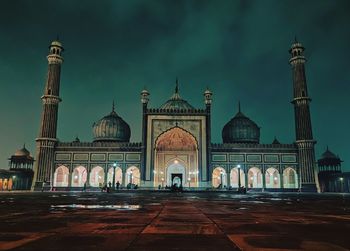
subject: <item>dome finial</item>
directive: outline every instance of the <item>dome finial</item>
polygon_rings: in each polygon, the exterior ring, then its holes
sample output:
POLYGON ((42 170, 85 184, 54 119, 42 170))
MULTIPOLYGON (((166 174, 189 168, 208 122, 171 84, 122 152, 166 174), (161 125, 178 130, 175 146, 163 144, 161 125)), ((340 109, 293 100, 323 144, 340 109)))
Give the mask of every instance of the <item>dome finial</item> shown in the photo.
POLYGON ((239 100, 238 103, 238 112, 241 113, 241 105, 239 100))
POLYGON ((115 112, 115 103, 113 99, 112 106, 112 112, 115 112))
POLYGON ((176 77, 176 82, 175 93, 178 93, 179 92, 178 81, 178 77, 176 77))
POLYGON ((294 39, 294 43, 298 43, 297 36, 295 35, 294 39))

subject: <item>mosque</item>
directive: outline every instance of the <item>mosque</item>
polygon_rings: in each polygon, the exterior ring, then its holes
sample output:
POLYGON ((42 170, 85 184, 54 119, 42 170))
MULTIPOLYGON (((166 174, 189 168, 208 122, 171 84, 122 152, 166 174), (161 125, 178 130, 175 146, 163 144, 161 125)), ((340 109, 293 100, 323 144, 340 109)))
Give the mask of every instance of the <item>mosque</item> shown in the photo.
POLYGON ((211 143, 211 116, 212 92, 207 88, 203 93, 203 107, 195 107, 181 97, 177 82, 172 96, 159 107, 149 107, 150 92, 142 89, 140 97, 142 109, 142 142, 130 142, 131 131, 127 122, 113 107, 110 113, 94 123, 92 128, 93 142, 82 142, 77 138, 71 142, 61 142, 56 136, 58 110, 60 102, 60 82, 63 48, 61 42, 54 40, 49 47, 47 80, 42 98, 42 112, 39 135, 36 142, 33 189, 41 189, 46 186, 60 190, 73 190, 98 187, 106 184, 114 188, 117 183, 124 187, 137 187, 147 189, 176 185, 188 189, 218 189, 244 187, 251 189, 279 191, 316 191, 318 187, 314 146, 316 142, 313 138, 309 106, 310 100, 308 93, 305 72, 304 46, 296 40, 289 50, 291 56, 289 61, 292 71, 294 96, 292 102, 295 113, 295 121, 296 141, 289 144, 282 144, 276 139, 270 144, 260 143, 260 127, 239 109, 232 119, 222 126, 222 143, 217 144, 211 143))

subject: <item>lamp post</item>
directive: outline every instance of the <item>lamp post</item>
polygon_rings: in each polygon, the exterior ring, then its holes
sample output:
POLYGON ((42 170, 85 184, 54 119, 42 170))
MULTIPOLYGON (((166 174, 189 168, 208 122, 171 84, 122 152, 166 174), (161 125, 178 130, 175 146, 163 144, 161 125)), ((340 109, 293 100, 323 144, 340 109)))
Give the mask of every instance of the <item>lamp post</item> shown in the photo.
POLYGON ((191 176, 192 172, 189 172, 188 180, 189 186, 190 189, 191 176))
POLYGON ((240 170, 241 166, 239 165, 237 165, 238 173, 238 189, 240 189, 241 185, 240 172, 240 170))
POLYGON ((12 190, 15 190, 15 184, 16 176, 14 176, 16 175, 12 176, 13 183, 12 188, 12 190))
POLYGON ((223 176, 224 172, 222 171, 220 171, 221 187, 222 190, 223 188, 223 176))
POLYGON ((131 169, 129 173, 130 175, 130 184, 132 184, 133 180, 133 172, 131 169))
POLYGON ((115 189, 115 182, 116 184, 115 180, 115 176, 116 172, 115 172, 117 164, 115 161, 113 164, 113 178, 112 176, 113 189, 115 189))
POLYGON ((343 179, 344 181, 343 177, 340 177, 339 179, 341 183, 341 191, 342 193, 344 189, 343 188, 343 179))

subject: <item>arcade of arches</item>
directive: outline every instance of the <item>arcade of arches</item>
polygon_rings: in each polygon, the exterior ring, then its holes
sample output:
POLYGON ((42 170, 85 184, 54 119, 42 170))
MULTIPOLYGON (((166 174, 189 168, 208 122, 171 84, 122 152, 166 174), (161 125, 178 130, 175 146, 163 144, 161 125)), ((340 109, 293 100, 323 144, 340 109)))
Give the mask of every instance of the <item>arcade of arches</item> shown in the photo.
POLYGON ((198 154, 198 147, 197 142, 194 136, 180 127, 175 127, 160 135, 157 139, 155 146, 155 158, 153 174, 154 180, 154 187, 172 186, 173 185, 187 187, 199 187, 198 154))
POLYGON ((140 185, 140 173, 139 168, 135 166, 131 166, 126 169, 123 177, 123 171, 121 167, 111 165, 106 172, 101 166, 95 166, 88 172, 86 167, 80 166, 75 167, 71 173, 70 172, 68 167, 62 165, 57 167, 54 173, 53 187, 84 187, 85 184, 92 187, 100 187, 111 184, 113 187, 118 181, 121 186, 126 186, 130 183, 134 185, 140 185))
POLYGON ((297 173, 294 168, 288 167, 283 170, 283 178, 277 168, 273 167, 270 167, 266 169, 264 176, 261 169, 257 167, 250 167, 246 173, 242 168, 235 167, 231 169, 228 176, 224 167, 214 167, 212 174, 212 186, 216 188, 221 188, 230 187, 235 188, 242 186, 249 188, 294 188, 292 189, 298 188, 298 178, 297 173), (244 184, 248 184, 247 186, 244 184))

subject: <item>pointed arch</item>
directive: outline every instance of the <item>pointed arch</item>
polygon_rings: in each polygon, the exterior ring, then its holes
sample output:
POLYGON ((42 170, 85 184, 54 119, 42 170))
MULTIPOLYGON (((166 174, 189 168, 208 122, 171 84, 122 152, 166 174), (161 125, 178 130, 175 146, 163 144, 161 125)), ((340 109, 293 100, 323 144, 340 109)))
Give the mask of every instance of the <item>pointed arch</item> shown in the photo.
POLYGON ((262 178, 262 173, 260 168, 256 167, 251 167, 248 171, 248 188, 261 188, 263 187, 262 178))
POLYGON ((298 188, 299 185, 298 180, 298 175, 294 168, 290 167, 287 167, 283 172, 283 179, 284 188, 298 188))
POLYGON ((222 188, 227 187, 227 176, 225 169, 222 167, 215 167, 212 173, 212 186, 215 188, 222 188))
POLYGON ((83 166, 78 166, 74 168, 72 175, 72 179, 71 186, 74 187, 83 187, 87 180, 87 171, 85 167, 83 166))
POLYGON ((67 187, 68 185, 69 170, 67 166, 62 165, 58 167, 57 167, 54 174, 54 181, 53 186, 56 187, 67 187))
POLYGON ((184 129, 178 126, 177 126, 170 128, 162 133, 156 138, 155 143, 155 149, 158 151, 170 150, 171 151, 176 150, 185 151, 192 150, 197 150, 198 148, 198 144, 197 140, 194 135, 191 134, 191 133, 184 129))
POLYGON ((266 188, 280 188, 280 176, 279 172, 276 168, 272 167, 270 167, 266 170, 265 175, 265 182, 266 188))
POLYGON ((99 166, 95 166, 95 167, 91 169, 90 176, 90 181, 89 179, 90 186, 95 187, 99 187, 103 186, 105 181, 104 178, 104 172, 103 168, 99 166))

